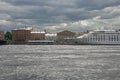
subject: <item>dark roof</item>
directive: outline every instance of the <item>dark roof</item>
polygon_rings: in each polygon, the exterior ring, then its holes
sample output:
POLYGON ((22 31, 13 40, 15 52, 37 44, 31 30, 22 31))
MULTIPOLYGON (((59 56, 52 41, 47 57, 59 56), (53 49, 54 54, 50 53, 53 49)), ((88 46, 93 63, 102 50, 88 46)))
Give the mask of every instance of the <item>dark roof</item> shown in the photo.
POLYGON ((62 31, 56 34, 61 35, 75 35, 75 32, 67 31, 69 30, 66 30, 62 31))

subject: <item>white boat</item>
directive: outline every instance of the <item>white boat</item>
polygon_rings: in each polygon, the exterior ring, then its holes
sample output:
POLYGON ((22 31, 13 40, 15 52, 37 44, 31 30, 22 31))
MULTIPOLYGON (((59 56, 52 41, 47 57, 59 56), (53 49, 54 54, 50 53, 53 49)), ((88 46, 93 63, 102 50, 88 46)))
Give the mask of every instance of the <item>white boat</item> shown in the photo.
POLYGON ((96 30, 92 31, 88 32, 90 33, 83 34, 83 35, 78 37, 75 39, 69 40, 72 41, 72 45, 73 43, 76 44, 93 44, 97 45, 95 44, 108 45, 106 44, 115 45, 120 45, 120 30, 96 30))

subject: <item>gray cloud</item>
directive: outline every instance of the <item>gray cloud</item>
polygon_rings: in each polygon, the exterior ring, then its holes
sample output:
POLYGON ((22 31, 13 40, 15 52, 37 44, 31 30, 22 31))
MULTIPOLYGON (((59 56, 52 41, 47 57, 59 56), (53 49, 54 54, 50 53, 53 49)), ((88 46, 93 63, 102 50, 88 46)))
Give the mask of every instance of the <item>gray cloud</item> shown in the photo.
POLYGON ((80 9, 81 7, 89 10, 92 10, 97 9, 95 10, 101 9, 112 6, 116 6, 120 5, 120 1, 118 0, 79 0, 78 2, 77 0, 77 5, 80 9))
POLYGON ((120 28, 120 22, 118 21, 117 21, 120 17, 120 1, 118 0, 79 0, 0 0, 0 29, 8 30, 13 29, 17 27, 23 27, 27 25, 28 26, 34 26, 40 29, 48 29, 52 31, 57 31, 65 29, 73 30, 75 31, 79 30, 92 29, 97 29, 94 27, 103 26, 107 26, 106 24, 110 22, 111 20, 113 25, 118 26, 115 28, 120 28), (88 25, 84 25, 76 24, 74 23, 79 23, 83 21, 83 22, 85 21, 89 23, 88 25), (97 17, 100 16, 100 19, 96 20, 93 19, 97 17), (66 24, 68 25, 64 27, 63 25, 60 24, 66 24), (95 24, 96 25, 90 24, 90 23, 90 22, 95 24), (104 25, 103 23, 104 21, 104 25))

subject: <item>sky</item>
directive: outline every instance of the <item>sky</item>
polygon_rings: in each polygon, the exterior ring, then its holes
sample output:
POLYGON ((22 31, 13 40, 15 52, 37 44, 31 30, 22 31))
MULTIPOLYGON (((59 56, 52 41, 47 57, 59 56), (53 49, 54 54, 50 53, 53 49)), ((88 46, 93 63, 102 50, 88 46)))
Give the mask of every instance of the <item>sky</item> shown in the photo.
POLYGON ((45 30, 51 32, 55 32, 64 30, 77 31, 77 32, 89 30, 108 29, 120 29, 120 0, 0 0, 0 29, 5 31, 9 31, 13 29, 27 27, 32 27, 41 30, 45 30))

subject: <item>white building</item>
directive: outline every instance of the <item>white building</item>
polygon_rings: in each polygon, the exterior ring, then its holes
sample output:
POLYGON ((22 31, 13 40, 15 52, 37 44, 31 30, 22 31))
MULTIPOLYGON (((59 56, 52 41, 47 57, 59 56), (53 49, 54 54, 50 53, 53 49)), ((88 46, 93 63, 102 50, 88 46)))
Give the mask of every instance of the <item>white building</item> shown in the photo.
POLYGON ((120 44, 120 31, 112 30, 94 30, 96 31, 92 31, 87 34, 85 34, 76 38, 75 43, 78 44, 120 44))

